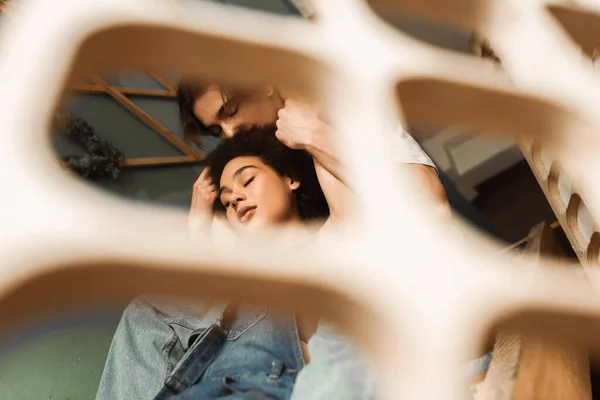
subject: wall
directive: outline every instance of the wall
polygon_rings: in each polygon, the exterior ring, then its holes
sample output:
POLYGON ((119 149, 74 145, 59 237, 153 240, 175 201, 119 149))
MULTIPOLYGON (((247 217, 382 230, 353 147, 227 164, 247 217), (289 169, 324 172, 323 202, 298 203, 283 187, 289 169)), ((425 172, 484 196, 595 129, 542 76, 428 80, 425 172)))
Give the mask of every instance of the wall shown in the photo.
MULTIPOLYGON (((183 155, 180 151, 164 138, 136 118, 108 95, 85 95, 72 99, 72 114, 83 119, 91 125, 97 135, 106 140, 123 152, 126 158, 163 157, 183 155)), ((191 195, 191 186, 202 167, 202 165, 186 164, 173 166, 125 168, 119 178, 115 181, 107 178, 94 182, 101 188, 137 201, 155 201, 182 207, 188 205, 191 195)), ((137 105, 172 132, 181 137, 181 130, 177 115, 176 101, 169 99, 146 98, 131 98, 137 105)), ((64 136, 55 135, 55 146, 59 155, 80 154, 84 152, 82 148, 64 136)), ((158 88, 157 84, 148 79, 125 79, 111 79, 111 83, 118 85, 149 89, 158 88)), ((217 141, 210 138, 206 141, 209 149, 215 146, 217 141)))

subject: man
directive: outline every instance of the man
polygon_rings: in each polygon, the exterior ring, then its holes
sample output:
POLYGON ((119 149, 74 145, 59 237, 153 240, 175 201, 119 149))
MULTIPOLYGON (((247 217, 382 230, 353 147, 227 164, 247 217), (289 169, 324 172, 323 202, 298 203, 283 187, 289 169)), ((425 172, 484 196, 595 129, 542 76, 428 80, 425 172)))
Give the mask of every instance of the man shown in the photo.
MULTIPOLYGON (((210 135, 224 138, 233 136, 242 129, 277 123, 277 137, 290 148, 307 150, 321 166, 342 184, 344 175, 338 151, 334 147, 334 134, 333 129, 320 119, 317 111, 311 107, 291 99, 284 100, 273 87, 251 90, 232 90, 213 84, 203 84, 189 80, 181 82, 178 88, 178 100, 183 131, 186 139, 201 146, 201 135, 210 135)), ((445 210, 449 210, 446 194, 433 163, 411 136, 398 126, 397 132, 390 134, 390 144, 393 161, 401 168, 408 168, 420 182, 424 190, 432 196, 445 210)), ((192 230, 200 229, 199 225, 208 223, 206 216, 215 200, 217 189, 208 178, 208 172, 204 172, 194 185, 191 212, 192 230)))

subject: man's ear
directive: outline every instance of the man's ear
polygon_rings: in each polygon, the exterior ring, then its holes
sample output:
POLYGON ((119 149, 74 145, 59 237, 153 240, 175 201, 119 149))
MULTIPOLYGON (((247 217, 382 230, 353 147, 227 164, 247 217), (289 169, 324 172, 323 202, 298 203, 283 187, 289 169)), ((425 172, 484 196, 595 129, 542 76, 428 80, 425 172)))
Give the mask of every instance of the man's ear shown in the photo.
POLYGON ((270 86, 266 86, 265 91, 267 97, 272 97, 278 94, 278 93, 274 87, 269 85, 270 86))
POLYGON ((265 92, 266 96, 273 101, 275 101, 278 106, 279 107, 283 108, 284 104, 284 99, 281 94, 275 87, 271 86, 267 86, 265 92))
POLYGON ((300 187, 301 183, 300 181, 292 178, 289 178, 288 176, 287 180, 289 188, 293 191, 298 189, 300 187))

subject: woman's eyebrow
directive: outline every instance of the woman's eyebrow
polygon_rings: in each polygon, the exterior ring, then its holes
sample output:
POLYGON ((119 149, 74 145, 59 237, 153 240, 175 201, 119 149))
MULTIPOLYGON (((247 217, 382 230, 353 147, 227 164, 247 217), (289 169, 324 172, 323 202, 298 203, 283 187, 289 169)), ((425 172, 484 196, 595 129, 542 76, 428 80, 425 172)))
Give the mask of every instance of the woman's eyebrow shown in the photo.
POLYGON ((233 177, 234 180, 243 172, 247 169, 252 168, 257 168, 256 166, 252 165, 247 165, 240 168, 236 171, 234 172, 233 177))
MULTIPOLYGON (((247 165, 245 166, 244 166, 235 171, 232 178, 234 180, 243 172, 248 169, 253 168, 257 169, 259 168, 253 165, 247 165)), ((227 192, 231 192, 231 188, 230 190, 227 186, 221 186, 220 191, 220 193, 227 192)))

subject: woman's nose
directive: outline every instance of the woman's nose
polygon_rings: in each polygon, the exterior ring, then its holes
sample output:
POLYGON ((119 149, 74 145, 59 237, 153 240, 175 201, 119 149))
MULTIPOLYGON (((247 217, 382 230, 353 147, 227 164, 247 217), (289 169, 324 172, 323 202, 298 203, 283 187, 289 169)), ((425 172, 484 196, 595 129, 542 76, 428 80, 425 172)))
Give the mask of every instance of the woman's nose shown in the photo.
POLYGON ((227 138, 233 137, 235 135, 237 127, 237 124, 232 123, 228 122, 226 122, 221 125, 221 128, 223 135, 227 138))
POLYGON ((233 206, 236 207, 239 202, 244 200, 244 196, 242 194, 238 193, 233 193, 230 200, 233 206))

